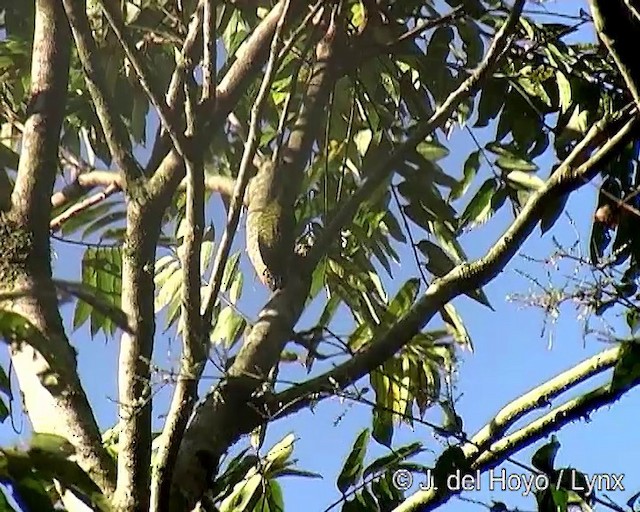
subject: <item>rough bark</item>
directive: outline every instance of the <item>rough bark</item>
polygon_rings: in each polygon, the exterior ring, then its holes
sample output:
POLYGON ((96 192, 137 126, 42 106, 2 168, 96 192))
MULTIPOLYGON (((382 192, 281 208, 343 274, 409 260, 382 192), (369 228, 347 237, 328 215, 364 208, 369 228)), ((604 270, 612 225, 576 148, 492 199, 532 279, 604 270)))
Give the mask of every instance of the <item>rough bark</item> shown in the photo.
POLYGON ((57 0, 37 0, 28 117, 24 128, 18 173, 11 199, 11 210, 0 214, 0 245, 4 248, 0 267, 0 286, 9 290, 19 290, 25 294, 8 302, 2 306, 25 317, 41 335, 23 339, 19 336, 11 337, 10 354, 34 431, 52 433, 66 437, 76 448, 78 462, 89 474, 104 493, 110 496, 115 486, 114 464, 102 446, 98 428, 77 374, 75 352, 68 342, 63 328, 51 275, 49 230, 50 202, 57 166, 59 137, 64 113, 70 54, 70 32, 61 2, 57 0))

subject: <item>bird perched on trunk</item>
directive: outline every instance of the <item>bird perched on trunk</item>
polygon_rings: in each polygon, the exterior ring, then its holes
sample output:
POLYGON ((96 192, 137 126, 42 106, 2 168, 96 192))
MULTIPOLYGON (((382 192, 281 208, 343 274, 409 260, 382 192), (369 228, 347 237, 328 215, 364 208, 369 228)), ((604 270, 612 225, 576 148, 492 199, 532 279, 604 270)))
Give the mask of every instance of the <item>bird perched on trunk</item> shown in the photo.
MULTIPOLYGON (((277 169, 272 160, 263 163, 249 184, 248 197, 248 209, 246 224, 246 244, 248 255, 260 281, 274 291, 284 286, 295 243, 295 225, 294 200, 290 197, 291 193, 284 180, 287 175, 286 169, 277 169)), ((281 161, 279 166, 286 166, 286 162, 281 161)))

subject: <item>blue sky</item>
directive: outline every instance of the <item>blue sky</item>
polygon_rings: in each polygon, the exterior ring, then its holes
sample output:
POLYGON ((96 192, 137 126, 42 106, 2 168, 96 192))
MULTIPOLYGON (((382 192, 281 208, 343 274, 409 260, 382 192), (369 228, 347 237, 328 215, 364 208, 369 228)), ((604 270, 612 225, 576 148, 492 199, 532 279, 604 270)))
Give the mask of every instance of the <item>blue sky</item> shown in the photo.
MULTIPOLYGON (((566 247, 571 246, 579 233, 581 246, 585 251, 597 191, 594 184, 586 186, 569 201, 567 210, 575 223, 575 228, 564 216, 544 238, 537 229, 522 248, 521 252, 485 290, 496 312, 490 311, 466 298, 455 300, 474 341, 474 354, 462 353, 458 379, 458 412, 463 418, 466 433, 472 434, 488 421, 505 404, 540 383, 604 348, 604 344, 591 337, 585 339, 574 308, 564 306, 558 322, 550 326, 554 341, 549 348, 549 335, 541 336, 544 316, 541 312, 507 300, 510 294, 524 293, 534 285, 520 274, 528 274, 548 284, 547 270, 540 264, 533 264, 524 257, 545 258, 555 250, 552 235, 566 247)), ((370 424, 371 414, 368 407, 332 399, 323 402, 314 409, 280 421, 270 427, 265 446, 269 446, 292 430, 298 437, 294 454, 301 468, 323 474, 323 480, 282 479, 288 511, 322 511, 340 496, 334 481, 358 431, 370 424)), ((617 403, 592 415, 589 422, 582 421, 565 427, 557 436, 562 445, 557 459, 559 465, 571 465, 586 473, 624 473, 625 491, 612 493, 610 497, 621 505, 640 488, 640 475, 635 469, 640 440, 627 425, 633 424, 640 404, 640 393, 634 390, 617 403)), ((105 341, 100 335, 92 340, 86 327, 72 333, 72 341, 78 350, 81 377, 102 428, 109 428, 115 420, 117 340, 105 341)), ((500 235, 512 219, 505 207, 489 223, 464 237, 463 245, 470 259, 481 256, 500 235)), ((395 446, 416 440, 421 440, 428 451, 416 460, 429 465, 442 450, 443 442, 434 437, 429 428, 416 424, 413 432, 406 426, 396 428, 395 446)), ((55 273, 60 278, 77 278, 83 249, 74 245, 55 243, 55 273)), ((451 154, 441 166, 455 176, 460 176, 464 159, 474 148, 472 140, 462 131, 450 140, 451 154)), ((464 497, 489 503, 494 499, 521 510, 535 510, 534 498, 525 499, 516 492, 490 492, 486 490, 466 493, 464 497)), ((247 274, 241 309, 255 315, 267 295, 259 283, 247 274)), ((394 282, 388 282, 390 293, 416 272, 412 254, 401 252, 402 264, 394 269, 394 282)), ((166 361, 167 350, 172 350, 174 360, 179 346, 171 337, 160 332, 155 353, 166 361)), ((7 421, 0 428, 1 444, 29 439, 26 429, 18 436, 7 421)), ((550 10, 575 13, 586 1, 544 2, 550 10)), ((479 505, 454 499, 440 510, 465 512, 483 509, 479 505)), ((214 201, 207 216, 217 224, 217 233, 222 233, 223 219, 218 203, 214 201)), ((154 403, 154 417, 166 411, 169 394, 165 391, 158 394, 154 403)), ((540 176, 546 177, 554 161, 546 154, 540 161, 540 176)), ((513 458, 528 465, 534 448, 521 451, 513 458)), ((437 410, 427 412, 426 419, 438 423, 441 418, 437 410)), ((563 273, 571 272, 571 266, 553 274, 555 283, 561 283, 563 273)), ((378 456, 386 451, 373 443, 370 448, 370 456, 378 456)), ((522 469, 508 463, 503 466, 509 473, 523 473, 522 469)), ((236 238, 236 251, 242 247, 244 234, 241 229, 236 238)), ((68 326, 73 309, 67 306, 63 309, 68 326)), ((603 382, 606 376, 578 389, 584 390, 603 382)), ((620 326, 619 335, 627 335, 622 321, 609 319, 620 326)), ((148 128, 151 136, 155 125, 153 121, 148 128)), ((6 369, 7 359, 5 355, 1 360, 6 369)), ((348 318, 339 320, 346 327, 348 318)), ((588 31, 580 36, 592 37, 588 31)), ((541 8, 532 2, 529 7, 541 8)))

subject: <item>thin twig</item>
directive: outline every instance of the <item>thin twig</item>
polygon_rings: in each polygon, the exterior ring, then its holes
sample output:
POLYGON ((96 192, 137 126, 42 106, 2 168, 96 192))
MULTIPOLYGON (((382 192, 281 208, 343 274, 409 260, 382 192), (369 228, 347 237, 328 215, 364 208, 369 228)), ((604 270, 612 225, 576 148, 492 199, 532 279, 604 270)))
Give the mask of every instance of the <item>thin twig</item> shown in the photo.
POLYGON ((124 175, 127 186, 144 175, 132 152, 131 142, 126 128, 122 120, 115 114, 118 110, 115 106, 115 101, 108 93, 104 71, 99 64, 99 52, 95 41, 92 35, 91 28, 83 4, 73 0, 62 0, 72 31, 78 52, 78 56, 83 68, 89 93, 92 100, 108 146, 113 159, 124 175))
POLYGON ((368 175, 362 184, 340 208, 331 222, 322 232, 307 257, 307 264, 312 268, 320 260, 334 240, 338 238, 343 227, 355 214, 359 208, 395 168, 394 164, 400 160, 420 142, 447 120, 451 113, 462 100, 471 96, 477 89, 482 82, 493 70, 498 60, 508 46, 525 1, 517 0, 509 17, 497 33, 483 60, 474 72, 454 91, 447 98, 428 120, 418 125, 404 143, 400 146, 368 175))
POLYGON ((233 240, 239 221, 242 203, 249 180, 249 169, 254 157, 259 136, 259 127, 261 116, 276 69, 277 59, 281 43, 281 37, 291 0, 285 1, 272 41, 270 54, 265 73, 251 113, 249 130, 232 199, 230 203, 227 224, 214 260, 212 273, 204 301, 203 322, 205 329, 211 325, 214 307, 221 287, 222 278, 233 240))
POLYGON ((152 83, 136 52, 125 36, 124 31, 123 23, 120 17, 116 12, 113 6, 104 0, 100 0, 103 11, 110 25, 121 45, 138 78, 140 84, 149 99, 156 109, 163 127, 169 135, 179 155, 184 159, 188 159, 185 137, 174 123, 175 116, 169 107, 152 88, 152 83))
POLYGON ((54 233, 60 230, 63 224, 73 217, 105 200, 112 195, 121 190, 118 184, 114 182, 110 184, 102 191, 72 206, 50 221, 49 227, 51 232, 54 233))

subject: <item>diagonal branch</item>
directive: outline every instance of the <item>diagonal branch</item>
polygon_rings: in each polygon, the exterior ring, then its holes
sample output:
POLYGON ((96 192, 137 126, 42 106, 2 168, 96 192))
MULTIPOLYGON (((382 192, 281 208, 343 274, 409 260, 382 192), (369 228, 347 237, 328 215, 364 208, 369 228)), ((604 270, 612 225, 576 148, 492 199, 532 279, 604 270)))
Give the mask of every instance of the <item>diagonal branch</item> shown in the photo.
POLYGON ((126 56, 138 78, 139 83, 149 99, 157 111, 162 125, 169 135, 177 152, 183 159, 187 157, 187 151, 185 138, 181 132, 175 124, 174 113, 153 89, 152 83, 137 54, 132 45, 128 40, 124 32, 124 24, 119 14, 112 3, 99 0, 105 15, 110 25, 122 47, 126 56))
MULTIPOLYGON (((522 406, 528 403, 530 410, 539 407, 544 400, 554 397, 581 382, 611 367, 621 359, 622 346, 601 352, 526 394, 504 407, 493 420, 479 431, 463 448, 465 456, 474 470, 485 471, 496 467, 505 459, 571 422, 588 416, 599 408, 610 405, 630 390, 640 384, 640 374, 620 386, 611 382, 555 407, 550 411, 509 435, 498 438, 491 438, 490 447, 485 444, 489 440, 487 434, 500 419, 512 418, 521 417, 522 406), (484 446, 478 458, 478 446, 484 446)), ((392 512, 425 512, 437 509, 457 493, 452 489, 442 489, 436 492, 429 490, 415 492, 392 512)))
POLYGON ((601 352, 593 356, 526 393, 503 408, 496 414, 492 421, 477 432, 470 441, 470 446, 467 452, 468 459, 476 453, 483 450, 498 439, 512 426, 524 416, 537 409, 547 406, 551 400, 570 389, 592 377, 606 371, 615 365, 621 355, 621 345, 601 352))
POLYGON ((49 224, 49 228, 52 233, 54 233, 61 229, 63 224, 80 213, 106 200, 106 199, 120 190, 119 185, 114 182, 107 186, 104 190, 91 196, 67 209, 61 214, 52 219, 49 224))
MULTIPOLYGON (((197 114, 197 119, 203 123, 202 132, 210 135, 218 132, 233 109, 249 83, 258 76, 269 54, 269 47, 284 5, 284 0, 280 0, 265 17, 244 44, 241 55, 236 55, 236 59, 222 78, 216 88, 215 103, 211 100, 200 105, 197 114)), ((167 156, 157 158, 161 161, 149 183, 148 190, 151 196, 157 198, 166 204, 171 195, 172 188, 183 179, 185 171, 184 166, 176 152, 164 150, 167 156)), ((293 22, 306 6, 306 1, 297 1, 292 3, 289 14, 289 22, 293 22)))
MULTIPOLYGON (((415 336, 430 320, 442 305, 450 302, 459 295, 483 286, 497 276, 516 253, 538 223, 549 201, 562 197, 589 182, 598 172, 603 161, 630 139, 639 123, 636 116, 632 115, 621 128, 608 141, 609 133, 619 125, 620 119, 616 124, 604 119, 594 125, 590 131, 545 184, 533 195, 512 224, 485 256, 473 262, 459 265, 443 277, 433 282, 421 299, 385 333, 373 340, 349 360, 324 374, 276 395, 273 406, 279 408, 278 417, 291 413, 319 397, 330 395, 336 388, 343 389, 357 381, 392 356, 415 336), (602 147, 592 156, 588 156, 594 145, 599 144, 606 140, 602 147)), ((627 108, 626 118, 630 117, 627 108)))
POLYGON ((638 14, 626 0, 589 0, 590 5, 597 34, 611 55, 623 78, 636 104, 640 109, 640 67, 637 63, 635 44, 640 27, 640 19, 631 14, 638 14))
POLYGON ((483 80, 491 74, 503 52, 509 45, 524 5, 525 0, 517 0, 508 18, 494 38, 485 57, 476 70, 454 91, 447 98, 429 119, 419 124, 405 142, 369 173, 362 184, 343 206, 339 208, 332 221, 321 234, 309 253, 306 264, 313 269, 327 251, 329 247, 339 236, 342 229, 353 217, 359 208, 375 191, 393 171, 398 163, 420 142, 445 123, 453 111, 461 102, 470 97, 477 91, 483 80))
MULTIPOLYGON (((122 176, 111 171, 93 170, 77 176, 75 180, 56 192, 51 197, 52 207, 59 208, 77 200, 96 187, 102 187, 103 190, 71 206, 50 221, 50 230, 55 231, 60 229, 65 222, 76 215, 104 200, 108 197, 122 190, 122 176)), ((233 177, 210 175, 204 178, 204 190, 220 195, 224 198, 231 198, 235 184, 233 177)), ((186 190, 187 182, 185 178, 178 186, 179 191, 186 190)), ((245 206, 249 203, 245 193, 244 202, 245 206)))
POLYGON ((91 29, 83 2, 76 0, 63 0, 64 7, 70 24, 84 72, 88 89, 104 134, 110 152, 116 164, 124 174, 124 186, 128 187, 143 176, 142 171, 132 153, 131 141, 123 121, 115 114, 118 110, 115 101, 108 95, 104 73, 99 64, 99 52, 95 41, 92 36, 91 29))

